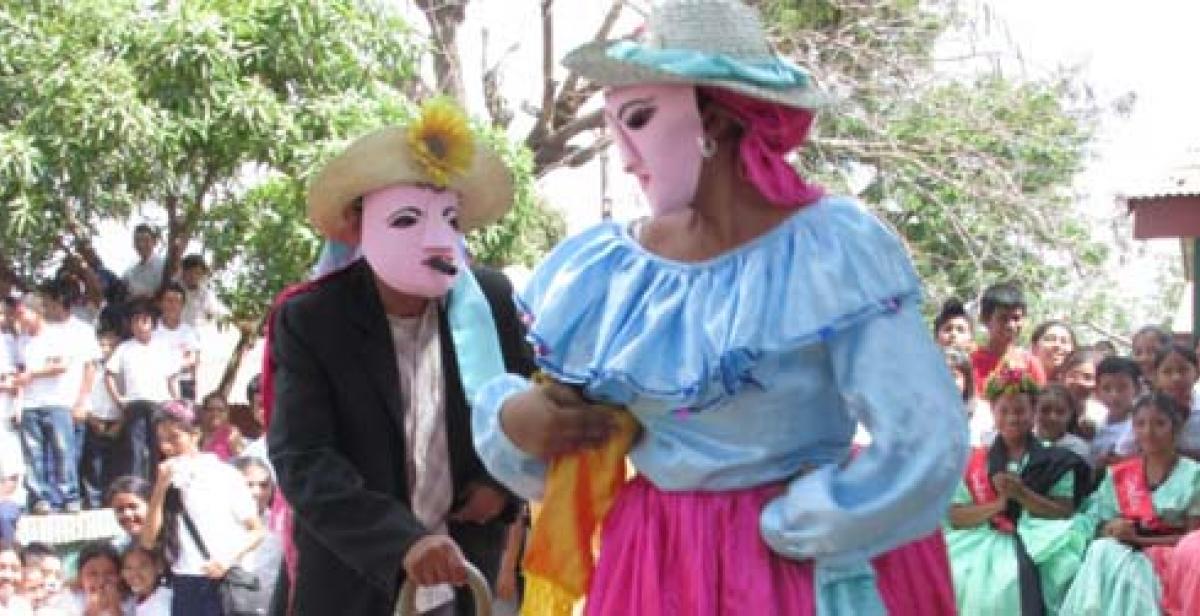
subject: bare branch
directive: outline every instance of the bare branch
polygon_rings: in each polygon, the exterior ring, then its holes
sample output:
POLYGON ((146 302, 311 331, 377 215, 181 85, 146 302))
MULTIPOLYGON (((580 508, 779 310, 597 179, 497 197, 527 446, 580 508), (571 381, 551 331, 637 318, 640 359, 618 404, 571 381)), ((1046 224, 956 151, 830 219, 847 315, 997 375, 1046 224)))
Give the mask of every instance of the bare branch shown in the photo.
POLYGON ((562 168, 572 168, 581 166, 591 161, 602 151, 611 145, 611 137, 605 136, 596 139, 593 143, 583 147, 565 147, 564 152, 557 160, 553 161, 547 166, 541 169, 535 169, 536 177, 542 177, 553 171, 562 168))
POLYGON ((433 55, 438 91, 452 96, 458 100, 465 100, 465 89, 462 76, 461 61, 456 41, 458 28, 464 20, 466 0, 415 0, 416 4, 422 11, 430 27, 431 38, 435 47, 433 55))
POLYGON ((493 124, 504 128, 508 127, 513 118, 513 113, 501 91, 501 68, 505 60, 518 48, 519 44, 515 42, 506 49, 494 63, 489 63, 487 55, 490 31, 485 27, 481 31, 483 53, 481 55, 482 82, 485 105, 493 124))
MULTIPOLYGON (((535 152, 535 169, 538 175, 555 165, 555 157, 566 155, 566 142, 581 131, 597 128, 602 122, 602 116, 588 117, 584 125, 577 124, 579 110, 586 101, 600 89, 593 84, 580 85, 581 81, 578 75, 570 73, 554 97, 552 88, 544 87, 542 107, 539 111, 538 121, 525 140, 526 147, 535 152), (551 94, 551 98, 546 97, 547 92, 551 94)), ((593 38, 597 41, 607 39, 628 0, 613 0, 593 38)), ((549 23, 548 10, 543 10, 543 64, 544 84, 553 85, 550 38, 548 33, 549 23)), ((543 0, 543 8, 547 9, 551 0, 543 0)))
POLYGON ((542 101, 537 120, 525 142, 540 144, 545 138, 554 122, 556 84, 553 78, 554 59, 552 5, 554 0, 541 0, 542 51, 542 68, 543 80, 542 101))
MULTIPOLYGON (((592 41, 600 41, 608 38, 625 4, 625 0, 613 0, 611 5, 595 35, 592 41)), ((569 108, 566 103, 568 103, 567 96, 578 88, 579 77, 577 73, 571 72, 564 82, 562 92, 556 102, 556 106, 560 107, 560 111, 565 111, 569 108)))
POLYGON ((574 137, 586 131, 600 128, 604 124, 602 110, 597 110, 574 120, 554 133, 545 138, 534 152, 534 172, 536 176, 541 176, 568 152, 567 143, 574 137))

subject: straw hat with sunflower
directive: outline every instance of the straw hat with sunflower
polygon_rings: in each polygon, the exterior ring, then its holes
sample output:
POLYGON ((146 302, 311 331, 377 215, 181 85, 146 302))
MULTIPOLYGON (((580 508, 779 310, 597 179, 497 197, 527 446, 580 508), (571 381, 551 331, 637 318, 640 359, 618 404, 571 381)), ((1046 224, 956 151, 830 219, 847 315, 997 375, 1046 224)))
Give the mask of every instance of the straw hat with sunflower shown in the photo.
POLYGON ((491 223, 501 218, 511 206, 513 195, 512 180, 505 165, 494 151, 474 139, 465 114, 449 99, 437 98, 425 103, 416 117, 405 127, 389 127, 366 134, 352 143, 340 154, 326 164, 311 184, 308 195, 308 213, 311 223, 325 236, 344 243, 356 244, 359 236, 358 218, 353 208, 362 196, 388 186, 410 184, 425 185, 452 190, 460 196, 459 226, 464 233, 491 223))

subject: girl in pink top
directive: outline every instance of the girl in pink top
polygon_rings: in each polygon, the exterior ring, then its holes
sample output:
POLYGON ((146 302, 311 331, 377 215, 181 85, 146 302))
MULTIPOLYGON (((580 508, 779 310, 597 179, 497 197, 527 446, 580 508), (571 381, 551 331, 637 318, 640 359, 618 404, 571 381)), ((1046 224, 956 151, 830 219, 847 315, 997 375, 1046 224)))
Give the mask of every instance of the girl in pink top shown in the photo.
POLYGON ((201 436, 200 447, 202 451, 214 453, 219 459, 226 462, 240 454, 244 446, 244 441, 240 432, 229 420, 229 410, 225 397, 218 392, 213 392, 204 397, 200 417, 201 436))

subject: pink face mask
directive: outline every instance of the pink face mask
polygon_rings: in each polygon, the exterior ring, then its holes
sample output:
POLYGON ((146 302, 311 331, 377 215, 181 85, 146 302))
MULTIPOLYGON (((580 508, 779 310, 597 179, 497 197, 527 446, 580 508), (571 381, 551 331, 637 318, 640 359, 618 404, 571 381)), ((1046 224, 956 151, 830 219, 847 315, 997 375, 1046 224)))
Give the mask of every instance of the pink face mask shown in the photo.
POLYGON ((703 127, 696 101, 695 88, 691 86, 662 84, 621 87, 606 91, 605 118, 619 148, 627 171, 637 177, 655 216, 689 207, 696 193, 703 159, 700 149, 703 127))
POLYGON ((457 249, 460 235, 457 229, 458 209, 458 195, 450 191, 440 191, 425 187, 409 185, 397 185, 371 192, 363 197, 361 228, 361 252, 378 277, 392 289, 414 296, 436 298, 445 295, 454 283, 459 267, 457 249))

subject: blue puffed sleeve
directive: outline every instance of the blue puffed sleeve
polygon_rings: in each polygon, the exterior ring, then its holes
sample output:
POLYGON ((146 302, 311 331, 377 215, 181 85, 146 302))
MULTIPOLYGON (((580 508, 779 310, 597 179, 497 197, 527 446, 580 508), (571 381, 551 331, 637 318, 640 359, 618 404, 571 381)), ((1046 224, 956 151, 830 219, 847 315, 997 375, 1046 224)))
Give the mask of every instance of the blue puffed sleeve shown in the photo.
POLYGON ((515 493, 528 500, 541 500, 544 488, 546 463, 516 447, 504 432, 500 424, 500 411, 504 403, 510 396, 524 391, 530 387, 528 380, 516 375, 506 374, 490 380, 479 389, 474 398, 472 408, 472 428, 474 444, 477 452, 490 474, 505 485, 515 493))
POLYGON ((827 465, 791 481, 785 492, 765 507, 760 519, 763 538, 777 552, 796 559, 815 558, 819 567, 855 569, 866 565, 868 558, 933 532, 939 522, 962 475, 967 453, 967 433, 963 405, 941 354, 928 333, 914 301, 902 302, 894 312, 881 314, 837 333, 826 342, 838 389, 848 410, 871 431, 873 443, 845 465, 827 465))

